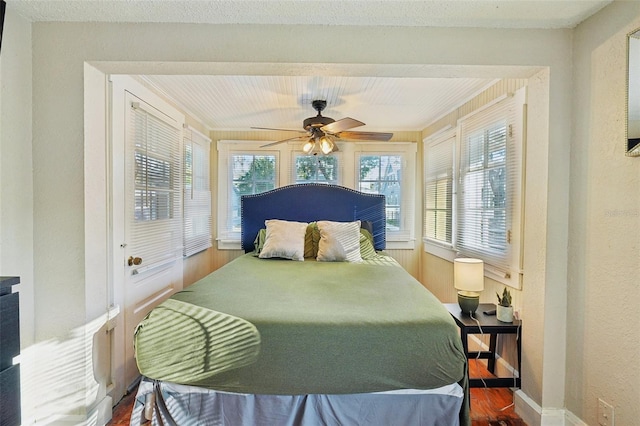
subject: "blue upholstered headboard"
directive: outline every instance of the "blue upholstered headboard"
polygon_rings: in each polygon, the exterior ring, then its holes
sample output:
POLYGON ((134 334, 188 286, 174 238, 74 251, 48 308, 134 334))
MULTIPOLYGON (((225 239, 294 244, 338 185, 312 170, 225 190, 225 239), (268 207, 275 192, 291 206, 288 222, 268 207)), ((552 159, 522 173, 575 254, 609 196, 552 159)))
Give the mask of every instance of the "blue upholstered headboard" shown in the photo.
POLYGON ((245 252, 253 251, 255 238, 259 230, 265 227, 265 220, 276 219, 304 222, 323 220, 340 221, 345 222, 358 220, 371 222, 373 226, 374 245, 376 250, 384 250, 386 245, 386 236, 385 232, 386 224, 385 199, 384 195, 362 193, 345 187, 321 184, 299 184, 282 187, 260 194, 241 196, 242 217, 241 222, 242 229, 241 242, 245 252))

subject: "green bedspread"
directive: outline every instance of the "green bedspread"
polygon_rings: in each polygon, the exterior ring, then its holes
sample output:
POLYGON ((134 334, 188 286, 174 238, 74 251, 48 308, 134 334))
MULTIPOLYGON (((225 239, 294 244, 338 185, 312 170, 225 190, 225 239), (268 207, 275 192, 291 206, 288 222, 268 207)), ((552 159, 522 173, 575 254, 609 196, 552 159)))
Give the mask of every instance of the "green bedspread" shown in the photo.
POLYGON ((151 312, 140 324, 135 336, 136 358, 141 373, 149 378, 234 392, 269 394, 332 394, 372 392, 406 388, 427 389, 464 381, 466 362, 457 327, 440 302, 401 267, 378 262, 374 264, 343 263, 302 262, 258 258, 247 253, 177 294, 151 312))

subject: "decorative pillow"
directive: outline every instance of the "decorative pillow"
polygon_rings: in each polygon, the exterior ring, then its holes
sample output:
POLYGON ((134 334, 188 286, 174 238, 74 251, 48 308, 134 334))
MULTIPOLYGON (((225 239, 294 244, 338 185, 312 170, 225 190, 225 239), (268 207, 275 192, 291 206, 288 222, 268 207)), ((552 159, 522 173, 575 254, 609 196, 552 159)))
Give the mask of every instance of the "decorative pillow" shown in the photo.
POLYGON ((360 229, 360 249, 361 259, 366 260, 371 259, 376 257, 376 252, 373 243, 373 238, 369 232, 365 229, 360 229))
POLYGON ((304 250, 305 234, 309 223, 285 221, 273 219, 265 221, 266 229, 266 236, 264 245, 259 255, 260 258, 273 258, 275 257, 301 261, 304 261, 304 250))
POLYGON ((318 221, 317 226, 320 232, 320 238, 317 259, 319 261, 339 261, 358 262, 363 261, 360 252, 360 221, 346 222, 318 221))
POLYGON ((253 255, 258 256, 262 250, 265 242, 266 236, 266 230, 267 229, 263 228, 258 231, 258 233, 254 241, 254 250, 253 255))
POLYGON ((306 230, 305 236, 304 249, 304 258, 316 258, 318 250, 320 235, 316 222, 310 222, 306 230))
POLYGON ((373 222, 371 221, 361 221, 361 229, 368 231, 369 235, 371 237, 372 243, 373 241, 373 236, 372 238, 373 232, 373 222))

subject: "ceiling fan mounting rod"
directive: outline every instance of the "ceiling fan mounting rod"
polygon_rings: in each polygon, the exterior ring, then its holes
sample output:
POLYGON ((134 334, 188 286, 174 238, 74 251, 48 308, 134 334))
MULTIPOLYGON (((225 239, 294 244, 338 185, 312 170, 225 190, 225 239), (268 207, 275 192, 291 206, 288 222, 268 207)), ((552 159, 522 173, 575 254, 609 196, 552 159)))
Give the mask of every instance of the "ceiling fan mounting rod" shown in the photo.
POLYGON ((320 116, 322 111, 326 108, 327 101, 325 100, 313 100, 312 103, 312 107, 318 112, 318 116, 320 116))

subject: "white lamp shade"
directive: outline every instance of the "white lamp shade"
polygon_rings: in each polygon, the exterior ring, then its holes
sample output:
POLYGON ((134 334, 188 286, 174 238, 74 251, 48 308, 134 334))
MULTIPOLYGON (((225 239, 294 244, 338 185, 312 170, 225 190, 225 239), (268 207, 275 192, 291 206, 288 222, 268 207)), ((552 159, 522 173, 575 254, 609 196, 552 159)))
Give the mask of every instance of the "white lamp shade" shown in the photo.
POLYGON ((454 287, 459 290, 463 291, 480 292, 484 290, 484 272, 483 261, 479 259, 467 258, 458 258, 454 260, 454 287))

